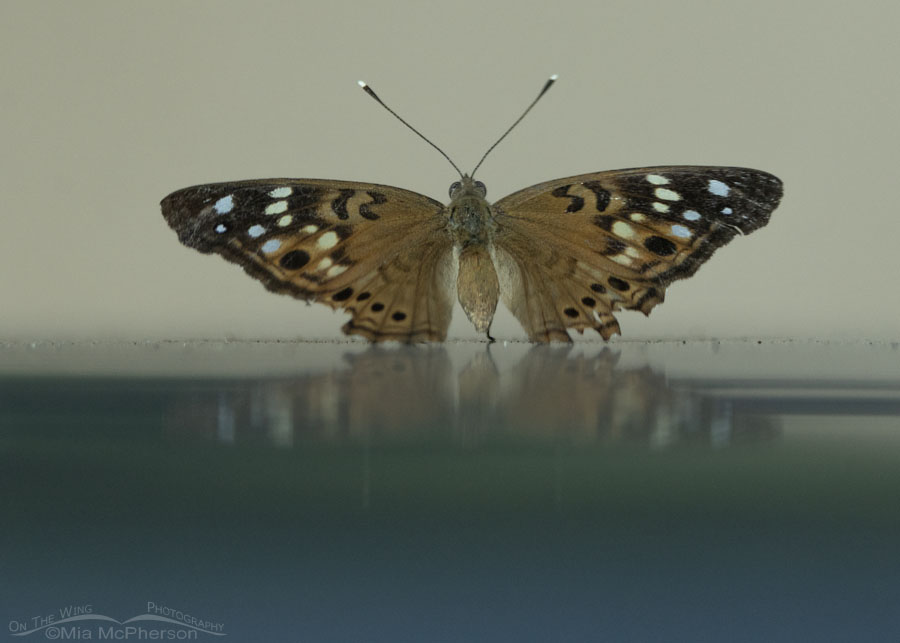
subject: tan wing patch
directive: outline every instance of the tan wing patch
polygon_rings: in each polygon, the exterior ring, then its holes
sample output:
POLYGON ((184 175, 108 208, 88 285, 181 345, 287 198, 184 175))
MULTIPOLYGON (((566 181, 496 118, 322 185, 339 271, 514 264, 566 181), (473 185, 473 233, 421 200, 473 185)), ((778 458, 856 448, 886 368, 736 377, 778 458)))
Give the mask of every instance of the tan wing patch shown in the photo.
MULTIPOLYGON (((423 238, 417 245, 356 283, 355 296, 343 307, 354 315, 341 329, 348 334, 358 334, 372 341, 397 340, 407 342, 444 341, 452 314, 452 255, 448 241, 423 238)), ((352 288, 347 285, 347 290, 340 292, 332 298, 340 297, 352 288)))

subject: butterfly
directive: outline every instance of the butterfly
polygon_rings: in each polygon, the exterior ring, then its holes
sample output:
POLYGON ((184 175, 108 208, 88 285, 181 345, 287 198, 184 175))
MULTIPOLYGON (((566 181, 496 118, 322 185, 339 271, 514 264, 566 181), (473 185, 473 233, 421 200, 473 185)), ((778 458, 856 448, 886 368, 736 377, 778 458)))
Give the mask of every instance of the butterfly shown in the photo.
MULTIPOLYGON (((326 179, 265 179, 207 184, 180 189, 161 200, 162 213, 183 244, 204 253, 216 253, 237 264, 273 292, 322 303, 352 314, 341 330, 377 342, 391 340, 403 342, 443 341, 447 336, 455 295, 473 326, 492 340, 490 328, 500 297, 533 342, 572 341, 567 330, 595 329, 606 341, 621 331, 613 312, 623 309, 648 313, 663 300, 668 284, 692 275, 718 249, 740 234, 748 234, 765 225, 782 196, 782 181, 767 172, 746 168, 702 166, 659 166, 588 173, 539 183, 490 203, 483 183, 467 174, 463 174, 437 146, 425 139, 446 157, 461 175, 450 187, 448 205, 416 192, 385 185, 326 179)), ((525 116, 556 78, 552 77, 514 126, 525 116)), ((368 93, 422 137, 362 83, 368 93)))

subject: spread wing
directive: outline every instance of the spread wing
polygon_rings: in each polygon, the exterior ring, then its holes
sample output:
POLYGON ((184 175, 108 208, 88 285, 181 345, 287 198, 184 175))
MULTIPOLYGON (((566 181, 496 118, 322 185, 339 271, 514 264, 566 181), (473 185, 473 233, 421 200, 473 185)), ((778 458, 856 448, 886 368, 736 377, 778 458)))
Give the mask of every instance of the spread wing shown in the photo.
POLYGON ((317 301, 353 314, 343 328, 345 333, 361 335, 372 341, 397 340, 406 342, 444 340, 452 311, 452 242, 446 230, 444 205, 423 195, 391 186, 331 180, 301 179, 270 179, 210 184, 186 188, 170 194, 161 203, 163 215, 183 244, 205 253, 217 253, 240 266, 269 290, 309 301, 317 301))
POLYGON ((498 228, 493 239, 504 301, 534 341, 569 341, 567 329, 594 328, 607 340, 620 329, 612 313, 619 309, 637 309, 647 314, 664 299, 665 288, 675 280, 689 277, 719 248, 741 233, 747 234, 765 225, 782 195, 782 182, 770 173, 744 168, 689 166, 666 166, 609 171, 570 177, 542 183, 507 196, 492 206, 498 228))

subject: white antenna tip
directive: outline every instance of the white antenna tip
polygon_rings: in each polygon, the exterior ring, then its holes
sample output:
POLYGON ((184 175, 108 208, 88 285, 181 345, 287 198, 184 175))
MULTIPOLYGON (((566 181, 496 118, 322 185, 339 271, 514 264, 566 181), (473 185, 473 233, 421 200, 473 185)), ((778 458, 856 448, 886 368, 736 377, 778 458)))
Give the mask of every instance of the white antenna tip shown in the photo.
POLYGON ((359 86, 362 88, 368 87, 367 86, 367 85, 364 81, 360 80, 358 81, 357 81, 359 86))
POLYGON ((552 74, 548 80, 555 81, 558 79, 558 74, 552 74))

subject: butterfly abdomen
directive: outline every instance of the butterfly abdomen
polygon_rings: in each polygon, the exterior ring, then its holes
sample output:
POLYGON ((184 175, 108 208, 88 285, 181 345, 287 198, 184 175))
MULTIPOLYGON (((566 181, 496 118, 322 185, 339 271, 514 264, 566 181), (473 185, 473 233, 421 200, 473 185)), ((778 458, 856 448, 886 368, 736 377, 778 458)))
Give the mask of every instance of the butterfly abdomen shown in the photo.
POLYGON ((490 254, 485 244, 473 243, 462 248, 459 257, 459 267, 457 289, 459 301, 467 316, 478 332, 488 332, 496 310, 500 293, 498 277, 490 254))

